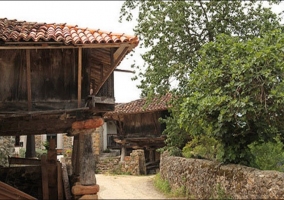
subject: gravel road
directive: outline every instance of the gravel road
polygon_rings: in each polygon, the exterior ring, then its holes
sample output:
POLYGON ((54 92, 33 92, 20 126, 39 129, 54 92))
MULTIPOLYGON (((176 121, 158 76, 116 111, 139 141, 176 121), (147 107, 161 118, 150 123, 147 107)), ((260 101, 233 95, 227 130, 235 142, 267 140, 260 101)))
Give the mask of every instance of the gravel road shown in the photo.
POLYGON ((153 184, 153 179, 155 175, 140 176, 120 175, 114 175, 96 174, 97 183, 100 187, 98 194, 98 199, 166 199, 166 197, 158 191, 155 188, 153 184))

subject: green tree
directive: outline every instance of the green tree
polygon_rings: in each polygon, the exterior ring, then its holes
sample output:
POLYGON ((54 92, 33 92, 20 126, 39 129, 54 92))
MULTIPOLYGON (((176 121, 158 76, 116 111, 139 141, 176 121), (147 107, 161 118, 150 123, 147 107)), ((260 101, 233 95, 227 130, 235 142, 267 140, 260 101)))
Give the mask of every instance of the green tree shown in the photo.
MULTIPOLYGON (((214 0, 206 1, 202 0, 188 1, 181 0, 169 1, 153 0, 149 1, 141 0, 140 1, 126 0, 122 6, 120 19, 132 20, 132 12, 138 9, 137 25, 133 31, 139 36, 141 47, 148 50, 141 56, 145 62, 144 66, 136 65, 141 70, 139 76, 142 81, 140 87, 143 91, 143 95, 153 97, 155 93, 164 94, 170 90, 173 82, 177 85, 176 89, 181 93, 188 93, 182 89, 188 79, 191 72, 197 64, 198 60, 194 59, 196 51, 198 51, 202 45, 210 41, 214 41, 217 35, 221 33, 238 36, 243 39, 252 38, 259 35, 268 30, 272 30, 279 27, 279 17, 268 8, 264 8, 261 1, 257 1, 253 0, 249 1, 227 1, 214 0)), ((268 1, 275 4, 279 1, 268 1)))
POLYGON ((278 135, 284 136, 284 85, 283 81, 284 75, 284 35, 279 29, 266 34, 259 38, 243 41, 237 37, 233 37, 222 34, 218 36, 215 42, 211 42, 203 46, 199 52, 200 61, 191 76, 185 88, 188 92, 188 96, 183 101, 180 107, 180 111, 179 124, 187 130, 192 136, 206 134, 220 141, 224 148, 223 162, 240 163, 247 165, 252 165, 253 158, 248 145, 256 141, 271 141, 278 135))
MULTIPOLYGON (((145 53, 141 55, 145 62, 142 67, 134 63, 133 67, 137 67, 140 71, 136 78, 140 78, 141 83, 138 87, 142 89, 142 95, 146 96, 150 99, 156 94, 165 94, 169 92, 178 97, 173 99, 171 111, 171 117, 165 120, 167 127, 164 133, 168 136, 166 142, 169 149, 182 147, 192 135, 189 131, 193 125, 190 119, 192 115, 190 105, 186 106, 188 102, 188 97, 193 93, 189 90, 188 81, 199 77, 191 76, 201 60, 200 56, 198 52, 206 43, 216 41, 217 35, 222 34, 230 36, 235 36, 239 40, 244 41, 252 39, 255 37, 261 37, 265 33, 281 27, 280 22, 280 16, 272 12, 270 8, 262 6, 262 1, 249 0, 251 1, 219 1, 215 0, 205 1, 201 0, 189 1, 177 0, 179 1, 147 1, 143 0, 137 1, 126 0, 121 9, 121 19, 132 20, 132 12, 138 10, 137 25, 134 30, 140 39, 140 47, 147 49, 145 53)), ((220 134, 225 136, 225 132, 230 132, 228 125, 227 130, 222 130, 220 134)), ((228 159, 239 163, 239 159, 233 157, 228 159)), ((277 4, 281 1, 275 0, 268 3, 277 4)), ((207 85, 214 84, 204 79, 207 85)), ((233 143, 239 142, 237 137, 234 141, 229 141, 233 143)), ((215 107, 207 107, 213 111, 214 112, 215 107)), ((214 127, 208 128, 209 121, 207 125, 208 131, 214 127)), ((200 126, 200 122, 194 126, 200 126)), ((201 79, 203 74, 199 74, 201 79)), ((196 129, 202 129, 204 128, 198 127, 196 129)), ((199 94, 205 96, 208 94, 199 94)))

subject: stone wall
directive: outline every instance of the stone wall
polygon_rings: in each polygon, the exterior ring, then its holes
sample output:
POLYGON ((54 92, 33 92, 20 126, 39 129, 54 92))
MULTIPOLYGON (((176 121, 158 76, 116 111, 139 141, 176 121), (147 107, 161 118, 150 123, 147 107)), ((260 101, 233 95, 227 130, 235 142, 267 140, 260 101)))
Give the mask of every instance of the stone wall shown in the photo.
POLYGON ((133 150, 130 154, 130 156, 125 156, 124 161, 120 162, 121 156, 116 154, 118 153, 117 152, 107 153, 103 153, 101 154, 97 163, 96 168, 97 173, 114 173, 121 174, 142 175, 146 175, 146 168, 145 161, 144 150, 133 150))
POLYGON ((15 137, 11 136, 0 136, 0 166, 8 166, 8 156, 12 156, 13 155, 15 150, 14 146, 15 142, 15 137))
POLYGON ((168 153, 161 154, 160 169, 161 177, 169 182, 172 188, 181 188, 183 187, 192 198, 204 199, 215 198, 220 198, 220 194, 227 198, 240 199, 284 199, 284 173, 273 171, 264 171, 244 166, 231 164, 229 165, 220 165, 220 163, 207 160, 195 159, 190 159, 179 157, 168 156, 168 153))
POLYGON ((133 150, 131 154, 130 152, 130 156, 125 156, 124 160, 125 161, 121 162, 121 171, 125 173, 128 173, 132 175, 146 175, 146 168, 145 161, 144 150, 133 150))
POLYGON ((100 174, 109 173, 114 173, 120 171, 120 166, 119 164, 120 160, 120 156, 114 156, 112 157, 100 157, 100 158, 96 165, 96 173, 100 174))
POLYGON ((38 149, 44 149, 46 148, 42 145, 45 143, 46 139, 43 140, 43 139, 42 135, 35 135, 35 148, 38 149))

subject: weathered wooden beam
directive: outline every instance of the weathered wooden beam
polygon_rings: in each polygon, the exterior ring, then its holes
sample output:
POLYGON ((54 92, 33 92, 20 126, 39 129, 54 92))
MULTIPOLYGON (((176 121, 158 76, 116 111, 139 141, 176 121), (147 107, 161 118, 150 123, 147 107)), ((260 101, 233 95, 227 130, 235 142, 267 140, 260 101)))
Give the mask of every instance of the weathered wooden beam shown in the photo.
POLYGON ((71 161, 73 172, 74 175, 76 175, 74 176, 79 175, 79 169, 77 168, 77 164, 79 161, 79 149, 78 151, 79 147, 79 135, 75 135, 73 140, 73 144, 72 155, 71 161))
MULTIPOLYGON (((87 111, 90 109, 86 107, 82 107, 82 108, 69 109, 63 110, 56 110, 38 111, 31 111, 25 112, 21 111, 17 112, 10 112, 6 111, 4 112, 0 111, 0 118, 10 118, 21 117, 25 117, 30 116, 28 117, 33 117, 41 115, 44 116, 44 115, 61 114, 59 113, 63 114, 60 116, 64 117, 64 115, 69 115, 69 113, 73 112, 82 111, 87 111)), ((69 118, 67 116, 65 117, 69 118)))
POLYGON ((131 70, 118 69, 114 69, 114 71, 119 72, 133 73, 134 75, 135 71, 131 70))
POLYGON ((47 160, 47 155, 45 154, 44 153, 41 157, 41 163, 42 179, 42 193, 43 199, 49 199, 49 192, 48 181, 48 177, 47 160))
POLYGON ((47 161, 46 159, 47 164, 48 174, 48 181, 49 195, 49 199, 58 199, 58 188, 57 181, 58 183, 57 177, 58 179, 57 172, 57 152, 55 148, 55 139, 51 139, 49 142, 49 148, 47 154, 47 161))
POLYGON ((70 119, 62 120, 54 118, 46 119, 33 119, 30 121, 24 120, 20 120, 16 118, 13 120, 4 120, 0 121, 0 135, 3 136, 24 135, 36 135, 49 133, 53 133, 55 134, 60 133, 64 133, 68 132, 69 129, 71 129, 72 123, 76 121, 76 119, 70 119))
POLYGON ((27 89, 27 93, 28 107, 28 111, 31 111, 32 109, 32 102, 31 85, 31 68, 30 55, 30 51, 28 48, 26 51, 26 73, 27 89))
POLYGON ((14 200, 12 199, 32 200, 36 200, 36 198, 17 189, 5 183, 0 181, 0 199, 7 199, 14 200))
POLYGON ((63 181, 62 177, 63 179, 62 169, 62 165, 58 160, 57 162, 57 192, 58 200, 62 200, 64 199, 63 190, 63 181))
POLYGON ((81 93, 82 89, 81 91, 82 81, 82 48, 79 48, 78 51, 78 108, 82 107, 81 106, 81 93))
POLYGON ((104 75, 104 77, 101 82, 97 86, 95 89, 94 94, 96 95, 105 82, 109 77, 114 70, 121 61, 128 51, 129 49, 129 45, 121 45, 116 51, 115 53, 111 53, 110 57, 111 61, 111 65, 108 72, 104 75))
POLYGON ((121 61, 126 54, 128 52, 129 48, 128 46, 120 46, 122 47, 118 47, 120 48, 115 52, 113 56, 114 60, 113 66, 114 64, 115 68, 121 61))

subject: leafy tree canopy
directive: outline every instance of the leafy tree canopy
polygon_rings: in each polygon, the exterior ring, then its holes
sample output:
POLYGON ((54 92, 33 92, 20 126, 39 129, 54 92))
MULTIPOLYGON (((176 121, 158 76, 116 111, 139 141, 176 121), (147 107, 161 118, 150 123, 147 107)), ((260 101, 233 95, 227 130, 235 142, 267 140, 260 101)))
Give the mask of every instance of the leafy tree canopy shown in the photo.
MULTIPOLYGON (((144 96, 151 97, 155 94, 165 94, 170 92, 179 97, 172 100, 171 117, 166 120, 167 148, 182 148, 188 139, 204 133, 218 140, 223 145, 225 152, 223 160, 227 162, 250 164, 251 156, 247 145, 259 139, 270 140, 277 134, 282 133, 283 128, 281 124, 283 117, 283 85, 282 81, 283 67, 283 38, 280 16, 272 12, 270 8, 264 7, 262 1, 223 1, 211 0, 205 1, 201 0, 191 1, 136 1, 126 0, 121 9, 121 19, 131 20, 133 10, 139 9, 137 24, 134 31, 140 38, 140 45, 148 50, 141 56, 145 62, 144 66, 137 66, 140 70, 141 88, 144 96)), ((268 1, 272 4, 276 4, 280 1, 268 1)))
MULTIPOLYGON (((224 1, 214 0, 206 1, 202 0, 188 1, 181 0, 169 1, 154 0, 148 1, 142 0, 138 1, 126 0, 121 9, 121 15, 120 19, 132 20, 132 11, 139 9, 137 25, 133 31, 139 36, 141 47, 149 50, 141 56, 145 62, 145 66, 136 66, 141 70, 139 76, 142 81, 140 87, 143 92, 142 96, 153 96, 155 93, 164 94, 169 91, 174 82, 175 87, 180 93, 184 93, 183 86, 187 81, 191 72, 197 64, 194 54, 199 50, 202 45, 210 41, 214 41, 217 35, 221 33, 238 36, 242 39, 252 38, 260 35, 268 30, 272 30, 279 26, 280 18, 269 9, 262 6, 263 1, 257 1, 253 0, 247 1, 224 1)), ((268 1, 274 5, 280 1, 268 1)))
POLYGON ((180 105, 178 123, 192 135, 208 135, 216 139, 221 142, 226 153, 222 159, 226 162, 231 162, 249 164, 254 159, 250 157, 248 145, 256 141, 270 141, 278 135, 284 136, 284 64, 284 35, 279 29, 266 34, 261 38, 256 38, 242 42, 238 37, 233 37, 222 34, 218 36, 215 42, 210 42, 204 45, 199 52, 200 61, 195 69, 192 73, 185 88, 188 92, 187 97, 184 97, 182 104, 180 105))

